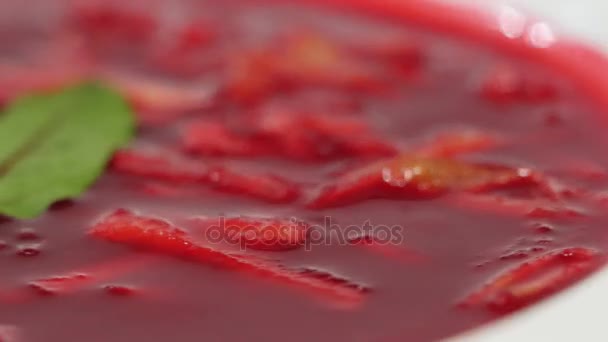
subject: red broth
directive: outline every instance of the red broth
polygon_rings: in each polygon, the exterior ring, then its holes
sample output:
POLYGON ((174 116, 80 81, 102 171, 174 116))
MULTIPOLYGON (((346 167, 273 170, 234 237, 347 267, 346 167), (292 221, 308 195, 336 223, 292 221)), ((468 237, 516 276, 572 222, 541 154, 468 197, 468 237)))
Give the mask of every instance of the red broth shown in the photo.
POLYGON ((355 9, 386 10, 359 0, 342 6, 352 12, 301 4, 198 1, 86 2, 42 2, 31 8, 14 3, 5 5, 0 46, 12 46, 2 53, 2 99, 7 101, 27 91, 52 89, 80 79, 97 78, 116 86, 134 103, 140 123, 136 141, 116 154, 105 175, 82 197, 58 203, 39 219, 20 221, 4 218, 0 224, 0 333, 4 341, 18 335, 23 341, 312 341, 432 341, 480 325, 538 301, 576 282, 604 264, 608 236, 605 232, 608 176, 603 113, 591 99, 598 94, 578 86, 585 78, 546 51, 502 43, 474 30, 463 41, 438 33, 454 22, 455 12, 446 12, 442 22, 422 11, 412 26, 367 16, 355 9))

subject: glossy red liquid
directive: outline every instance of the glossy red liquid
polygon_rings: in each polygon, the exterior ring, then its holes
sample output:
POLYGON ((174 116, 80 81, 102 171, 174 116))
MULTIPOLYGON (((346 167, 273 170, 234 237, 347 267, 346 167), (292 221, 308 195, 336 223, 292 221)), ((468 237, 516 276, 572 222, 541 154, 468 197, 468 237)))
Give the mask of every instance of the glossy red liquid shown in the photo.
POLYGON ((42 217, 27 221, 0 221, 0 326, 0 341, 16 334, 24 341, 432 341, 477 326, 559 291, 601 266, 608 243, 605 189, 608 183, 604 114, 573 81, 535 63, 502 55, 480 45, 361 15, 302 5, 164 1, 121 4, 106 2, 43 2, 44 17, 31 26, 32 12, 29 8, 12 9, 0 41, 12 50, 3 51, 0 66, 4 99, 32 89, 45 89, 93 75, 120 87, 138 109, 141 130, 129 150, 119 152, 107 172, 83 197, 57 204, 42 217), (310 243, 328 218, 340 231, 350 226, 401 227, 396 240, 384 245, 380 236, 348 235, 343 242, 310 243), (215 242, 207 232, 220 220, 231 227, 229 241, 215 242), (260 232, 274 233, 279 239, 265 238, 260 232))

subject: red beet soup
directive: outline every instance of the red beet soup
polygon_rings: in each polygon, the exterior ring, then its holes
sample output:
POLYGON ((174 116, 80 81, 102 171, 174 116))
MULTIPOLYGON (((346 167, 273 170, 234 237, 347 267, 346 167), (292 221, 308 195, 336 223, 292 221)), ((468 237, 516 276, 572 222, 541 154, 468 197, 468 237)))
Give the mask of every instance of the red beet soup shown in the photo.
POLYGON ((22 220, 5 217, 0 222, 0 340, 41 341, 433 341, 475 327, 543 299, 587 276, 603 264, 608 243, 608 165, 604 113, 576 83, 542 64, 499 52, 473 39, 458 39, 402 22, 316 4, 242 1, 38 1, 35 6, 12 2, 1 4, 0 96, 5 104, 27 93, 54 90, 81 80, 96 79, 118 90, 134 107, 138 124, 135 140, 115 153, 105 173, 81 196, 56 203, 38 218, 22 220))

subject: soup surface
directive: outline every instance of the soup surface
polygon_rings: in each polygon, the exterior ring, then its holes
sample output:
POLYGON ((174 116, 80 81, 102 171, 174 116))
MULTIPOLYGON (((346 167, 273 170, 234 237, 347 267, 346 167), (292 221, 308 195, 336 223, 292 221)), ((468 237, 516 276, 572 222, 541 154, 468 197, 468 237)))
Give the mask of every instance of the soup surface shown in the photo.
POLYGON ((360 15, 303 5, 259 4, 225 1, 38 1, 37 6, 14 2, 1 5, 0 95, 5 102, 30 91, 53 89, 84 79, 97 78, 120 90, 137 111, 138 133, 132 144, 117 152, 104 175, 83 196, 60 202, 36 220, 0 220, 0 341, 24 341, 428 341, 440 339, 500 317, 565 288, 602 265, 608 241, 608 172, 603 114, 568 82, 541 67, 494 53, 483 46, 360 15))

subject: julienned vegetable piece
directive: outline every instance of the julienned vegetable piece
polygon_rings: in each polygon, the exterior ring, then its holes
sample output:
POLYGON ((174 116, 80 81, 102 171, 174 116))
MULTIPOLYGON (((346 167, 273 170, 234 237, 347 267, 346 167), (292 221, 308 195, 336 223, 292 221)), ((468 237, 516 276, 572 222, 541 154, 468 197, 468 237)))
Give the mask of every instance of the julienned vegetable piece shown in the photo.
POLYGON ((309 225, 305 222, 282 218, 255 217, 239 216, 237 217, 220 217, 204 219, 196 219, 194 222, 205 229, 214 229, 219 228, 226 237, 227 243, 239 245, 242 247, 256 250, 279 251, 296 249, 302 247, 306 241, 309 225))
POLYGON ((115 92, 97 83, 86 83, 60 90, 54 93, 30 95, 19 99, 10 104, 0 118, 0 214, 18 218, 32 218, 41 214, 55 201, 75 197, 85 191, 102 173, 107 162, 116 149, 128 142, 134 133, 134 119, 130 109, 122 97, 115 92))
POLYGON ((233 100, 246 103, 258 102, 271 94, 274 90, 312 85, 340 89, 374 92, 386 87, 386 81, 375 73, 379 72, 373 68, 375 64, 347 53, 347 49, 343 46, 314 32, 299 32, 292 35, 288 35, 276 46, 272 45, 251 51, 247 51, 232 59, 228 66, 226 93, 233 100))
POLYGON ((112 168, 122 173, 177 185, 190 184, 200 184, 220 192, 242 195, 272 203, 289 203, 297 199, 300 194, 299 185, 284 178, 267 173, 250 173, 240 170, 235 170, 225 167, 210 165, 204 162, 181 154, 166 150, 120 150, 115 156, 112 162, 112 168))
POLYGON ((495 190, 522 187, 527 187, 539 192, 543 196, 551 197, 552 195, 541 176, 530 169, 471 163, 452 159, 427 157, 414 155, 402 155, 392 159, 380 161, 346 173, 331 183, 323 187, 313 201, 309 203, 309 207, 318 209, 339 206, 376 198, 405 199, 416 199, 433 198, 451 191, 463 191, 481 193, 495 190))
POLYGON ((275 281, 327 299, 336 304, 352 306, 361 302, 367 289, 363 286, 327 273, 320 274, 304 270, 287 268, 279 264, 257 258, 251 255, 246 256, 229 253, 208 247, 194 238, 187 232, 164 220, 152 217, 141 216, 123 209, 119 209, 104 218, 94 226, 90 232, 94 237, 136 248, 144 248, 148 250, 204 264, 242 272, 275 281))
POLYGON ((353 157, 381 157, 394 156, 397 152, 396 148, 373 132, 372 128, 362 119, 336 115, 330 112, 320 113, 302 111, 292 108, 261 110, 252 121, 245 118, 237 124, 206 119, 196 120, 188 124, 182 133, 182 146, 186 152, 203 156, 243 156, 248 157, 273 156, 304 161, 315 161, 353 157))
POLYGON ((416 150, 416 154, 432 157, 453 157, 464 154, 488 150, 504 143, 501 138, 493 134, 472 130, 463 130, 456 132, 447 132, 439 134, 429 141, 423 146, 416 150))
POLYGON ((514 268, 502 273, 463 300, 460 305, 464 307, 484 307, 492 311, 503 312, 508 312, 519 308, 541 299, 575 282, 590 273, 601 265, 602 255, 595 250, 579 247, 554 251, 525 262, 514 268))

